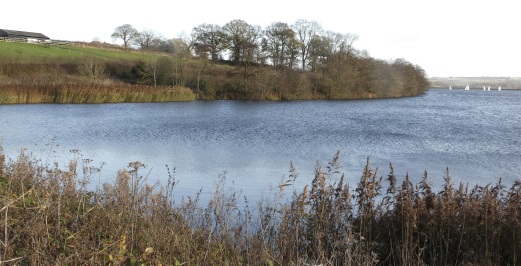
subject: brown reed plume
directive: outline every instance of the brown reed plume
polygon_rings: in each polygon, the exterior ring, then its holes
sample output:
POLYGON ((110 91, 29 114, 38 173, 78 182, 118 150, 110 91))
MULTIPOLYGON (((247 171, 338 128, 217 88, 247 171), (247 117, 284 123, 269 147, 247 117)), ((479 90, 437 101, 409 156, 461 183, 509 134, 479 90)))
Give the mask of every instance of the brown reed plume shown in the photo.
POLYGON ((413 184, 408 175, 398 184, 392 165, 386 179, 389 184, 385 190, 377 169, 371 168, 369 159, 356 186, 351 187, 341 169, 339 152, 326 166, 316 164, 313 181, 300 192, 292 184, 301 176, 291 163, 289 176, 276 188, 264 196, 262 201, 252 204, 247 197, 226 184, 226 174, 221 175, 216 181, 213 194, 207 202, 201 202, 200 193, 175 200, 175 170, 169 175, 167 185, 157 183, 149 184, 147 176, 140 175, 146 165, 139 162, 130 163, 126 168, 118 172, 114 180, 93 189, 90 184, 93 177, 101 174, 100 169, 76 151, 68 167, 62 169, 56 164, 46 164, 24 151, 15 159, 7 158, 0 148, 0 260, 7 265, 91 264, 132 265, 351 265, 517 265, 521 260, 521 181, 515 181, 508 189, 502 182, 470 188, 465 184, 454 184, 447 168, 444 183, 438 192, 434 192, 426 171, 419 184, 413 184))

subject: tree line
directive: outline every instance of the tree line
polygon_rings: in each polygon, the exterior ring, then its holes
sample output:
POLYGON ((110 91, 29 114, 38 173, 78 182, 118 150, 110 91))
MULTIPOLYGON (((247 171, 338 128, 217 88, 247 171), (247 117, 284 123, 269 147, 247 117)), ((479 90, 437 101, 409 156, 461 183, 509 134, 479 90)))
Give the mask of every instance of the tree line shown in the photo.
POLYGON ((209 24, 204 23, 194 27, 189 36, 167 39, 149 28, 140 32, 128 23, 117 27, 112 35, 113 39, 122 39, 124 48, 155 52, 160 52, 164 55, 153 62, 141 62, 133 72, 145 78, 150 85, 166 85, 170 84, 186 86, 192 89, 203 99, 336 99, 409 96, 421 94, 430 86, 423 69, 403 59, 388 61, 371 58, 366 51, 357 49, 352 45, 359 37, 349 33, 343 34, 325 30, 318 22, 301 19, 291 25, 283 22, 275 22, 264 28, 250 24, 243 20, 232 20, 223 25, 209 24), (229 65, 233 68, 223 68, 218 65, 229 65), (189 64, 186 60, 193 60, 189 64))
MULTIPOLYGON (((55 47, 59 50, 67 49, 68 53, 57 56, 49 54, 44 60, 18 53, 4 54, 0 64, 1 83, 5 92, 8 86, 14 93, 20 85, 33 88, 76 87, 90 88, 97 87, 125 87, 129 85, 136 87, 184 87, 191 90, 196 99, 212 100, 221 99, 283 100, 304 99, 345 99, 414 96, 423 93, 429 85, 422 68, 403 59, 389 61, 372 58, 365 51, 354 48, 353 44, 358 38, 353 34, 342 34, 324 30, 316 21, 299 20, 291 25, 281 22, 276 22, 263 29, 242 20, 232 20, 224 25, 204 24, 196 26, 188 36, 167 39, 152 30, 139 31, 127 23, 115 28, 112 38, 124 40, 121 49, 115 50, 115 45, 101 44, 93 41, 88 48, 82 43, 80 48, 71 43, 67 48, 55 47)), ((55 48, 35 46, 21 49, 45 54, 55 48)))

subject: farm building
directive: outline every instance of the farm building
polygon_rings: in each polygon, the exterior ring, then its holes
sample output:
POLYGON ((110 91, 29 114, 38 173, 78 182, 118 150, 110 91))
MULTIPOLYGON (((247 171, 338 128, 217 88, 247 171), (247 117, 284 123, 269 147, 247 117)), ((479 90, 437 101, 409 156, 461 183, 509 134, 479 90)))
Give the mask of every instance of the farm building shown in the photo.
POLYGON ((4 39, 5 40, 9 39, 18 40, 24 40, 27 42, 43 42, 50 41, 50 38, 40 33, 31 32, 19 31, 12 30, 0 29, 0 39, 4 39))

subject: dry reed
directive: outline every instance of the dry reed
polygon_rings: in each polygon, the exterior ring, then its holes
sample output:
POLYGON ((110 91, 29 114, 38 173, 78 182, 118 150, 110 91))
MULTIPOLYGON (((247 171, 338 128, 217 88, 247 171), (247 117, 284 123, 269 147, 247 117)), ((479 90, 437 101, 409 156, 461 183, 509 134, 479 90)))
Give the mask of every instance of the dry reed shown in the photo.
POLYGON ((66 169, 60 169, 56 164, 46 165, 23 152, 15 159, 7 159, 0 149, 0 221, 1 233, 0 260, 7 265, 89 264, 136 265, 146 264, 179 265, 445 265, 519 265, 521 257, 521 181, 515 181, 508 189, 499 181, 495 184, 470 188, 464 184, 454 184, 447 169, 444 184, 437 193, 433 192, 426 172, 419 184, 412 184, 407 175, 399 184, 391 164, 386 180, 382 180, 377 169, 372 169, 368 161, 358 183, 352 187, 346 182, 341 170, 339 153, 325 166, 317 165, 313 181, 301 191, 291 191, 292 184, 299 175, 291 164, 289 178, 257 204, 251 205, 247 198, 226 185, 226 176, 221 176, 216 183, 214 194, 208 202, 201 202, 199 194, 187 196, 180 201, 174 201, 176 180, 172 172, 166 186, 158 183, 150 185, 140 172, 144 165, 135 161, 119 172, 113 182, 104 184, 94 191, 86 189, 92 177, 100 174, 99 169, 91 166, 89 160, 80 160, 77 155, 66 169), (382 188, 385 182, 389 183, 387 189, 382 188), (292 192, 288 196, 284 190, 292 192))
POLYGON ((88 103, 111 103, 134 102, 163 102, 186 101, 194 101, 196 96, 189 88, 176 86, 174 87, 158 87, 142 85, 116 84, 106 85, 56 84, 58 85, 0 85, 0 104, 15 104, 38 103, 61 103, 65 104, 88 103))

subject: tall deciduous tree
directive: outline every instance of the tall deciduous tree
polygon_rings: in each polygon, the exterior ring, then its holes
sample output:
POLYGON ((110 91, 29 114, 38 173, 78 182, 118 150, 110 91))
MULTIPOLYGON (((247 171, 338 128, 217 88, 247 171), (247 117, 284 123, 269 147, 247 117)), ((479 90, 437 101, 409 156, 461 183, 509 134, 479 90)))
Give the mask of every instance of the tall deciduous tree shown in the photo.
POLYGON ((131 40, 135 37, 138 32, 132 25, 128 24, 124 24, 115 28, 115 29, 111 36, 114 39, 122 39, 123 41, 124 47, 127 48, 130 43, 131 40))
POLYGON ((321 33, 322 29, 319 23, 315 21, 309 21, 301 19, 296 21, 296 22, 293 26, 296 35, 295 37, 298 41, 300 52, 301 61, 302 65, 301 65, 303 70, 306 69, 306 65, 313 43, 314 39, 318 37, 321 33))
POLYGON ((315 35, 311 40, 310 45, 308 49, 308 55, 309 63, 312 72, 316 73, 324 63, 326 58, 327 58, 331 52, 331 40, 325 36, 321 36, 315 35))
POLYGON ((226 34, 229 45, 231 52, 231 58, 235 63, 243 62, 252 61, 258 47, 258 38, 260 34, 261 30, 259 26, 254 26, 249 24, 243 20, 232 20, 223 26, 223 30, 226 34))
POLYGON ((347 62, 348 59, 352 58, 356 55, 356 51, 352 45, 356 41, 358 37, 352 34, 342 34, 328 31, 320 36, 316 35, 312 38, 308 52, 309 52, 309 58, 312 71, 316 72, 320 66, 323 66, 332 60, 336 62, 343 61, 347 62))
POLYGON ((192 35, 194 39, 195 43, 194 45, 197 53, 209 53, 212 60, 215 61, 219 58, 220 53, 227 48, 227 39, 225 34, 220 26, 213 24, 202 24, 198 26, 193 28, 192 35))
POLYGON ((345 59, 353 55, 355 51, 353 44, 357 39, 358 41, 358 35, 348 33, 344 34, 331 32, 327 32, 330 37, 332 41, 332 50, 333 54, 338 55, 345 59))
POLYGON ((269 59, 270 57, 274 66, 287 66, 291 67, 293 63, 291 59, 296 57, 295 54, 295 44, 296 44, 294 31, 285 23, 277 22, 270 25, 265 31, 265 37, 263 41, 263 50, 268 53, 269 59))
POLYGON ((172 80, 172 85, 183 85, 185 76, 184 74, 185 70, 187 63, 186 65, 185 59, 191 57, 191 51, 189 45, 183 38, 180 37, 169 40, 170 43, 173 57, 171 69, 172 73, 171 72, 172 80))
POLYGON ((171 44, 170 40, 167 39, 163 37, 158 37, 152 42, 152 46, 151 49, 157 51, 168 53, 172 53, 173 52, 173 48, 171 44))
POLYGON ((178 37, 180 38, 174 38, 168 41, 170 42, 172 52, 175 57, 188 58, 190 57, 191 53, 189 44, 182 38, 178 37))
POLYGON ((145 84, 152 84, 155 88, 158 84, 164 71, 162 71, 169 62, 166 57, 160 56, 162 57, 157 57, 154 59, 150 61, 145 63, 144 65, 141 69, 141 82, 145 84))
POLYGON ((133 42, 140 47, 141 50, 149 50, 153 47, 154 43, 159 41, 160 40, 160 36, 152 30, 148 29, 136 33, 133 42))

